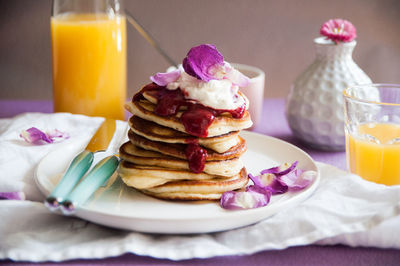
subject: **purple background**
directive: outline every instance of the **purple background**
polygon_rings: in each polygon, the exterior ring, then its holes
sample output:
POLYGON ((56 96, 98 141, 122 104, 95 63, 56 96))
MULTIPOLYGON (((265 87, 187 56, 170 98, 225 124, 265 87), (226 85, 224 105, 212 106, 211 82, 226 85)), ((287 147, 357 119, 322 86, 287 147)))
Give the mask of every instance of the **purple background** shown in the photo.
MULTIPOLYGON (((82 264, 87 265, 91 264, 148 265, 258 265, 400 265, 400 251, 393 249, 361 248, 353 248, 339 245, 335 246, 312 246, 292 247, 284 250, 276 251, 264 251, 252 255, 238 256, 226 256, 207 259, 195 259, 176 262, 164 259, 158 259, 128 254, 112 258, 94 260, 75 260, 63 262, 60 264, 82 264)), ((253 131, 281 139, 291 143, 301 148, 311 155, 314 160, 323 162, 334 165, 342 169, 346 169, 345 152, 326 152, 314 150, 305 146, 293 137, 287 124, 284 115, 284 99, 265 99, 262 120, 254 129, 253 131)), ((10 100, 0 100, 0 118, 7 118, 25 112, 43 112, 47 113, 52 112, 52 105, 50 101, 32 101, 10 100)), ((8 265, 11 261, 2 261, 8 265)), ((49 265, 52 263, 43 263, 43 265, 49 265)), ((15 263, 17 265, 27 263, 15 263)))

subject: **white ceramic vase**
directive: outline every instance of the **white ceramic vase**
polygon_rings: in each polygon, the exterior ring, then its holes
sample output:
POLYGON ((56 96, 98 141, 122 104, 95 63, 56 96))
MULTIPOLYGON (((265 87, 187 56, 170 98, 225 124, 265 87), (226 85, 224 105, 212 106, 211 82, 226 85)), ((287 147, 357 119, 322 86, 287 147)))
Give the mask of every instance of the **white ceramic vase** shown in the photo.
POLYGON ((340 151, 345 150, 343 100, 342 91, 351 85, 372 83, 370 78, 366 75, 352 59, 352 54, 353 50, 356 45, 356 41, 345 43, 335 43, 323 37, 314 39, 316 51, 316 57, 314 61, 295 81, 290 90, 286 104, 286 114, 287 120, 292 131, 295 136, 310 146, 318 149, 340 151))

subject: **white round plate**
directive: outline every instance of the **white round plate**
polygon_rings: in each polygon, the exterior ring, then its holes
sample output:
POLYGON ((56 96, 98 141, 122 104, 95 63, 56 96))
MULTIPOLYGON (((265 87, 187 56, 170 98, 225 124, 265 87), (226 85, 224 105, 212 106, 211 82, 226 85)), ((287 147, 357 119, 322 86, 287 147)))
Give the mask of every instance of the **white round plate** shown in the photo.
MULTIPOLYGON (((204 233, 228 230, 253 224, 298 204, 312 194, 318 185, 320 176, 317 166, 310 156, 300 149, 284 141, 272 137, 250 132, 244 131, 240 134, 248 142, 248 149, 243 158, 248 173, 257 174, 264 169, 279 165, 286 162, 291 163, 295 161, 299 161, 298 167, 305 170, 313 170, 317 172, 317 177, 310 186, 303 190, 294 193, 290 192, 280 195, 272 196, 271 201, 267 206, 255 209, 245 210, 226 210, 220 207, 219 202, 181 202, 160 200, 144 195, 132 188, 126 187, 118 177, 111 181, 106 188, 101 188, 76 212, 76 216, 95 223, 116 228, 152 233, 180 234, 204 233)), ((74 156, 83 148, 83 144, 78 145, 69 145, 48 154, 38 165, 35 178, 38 186, 44 195, 48 195, 53 189, 74 156)))

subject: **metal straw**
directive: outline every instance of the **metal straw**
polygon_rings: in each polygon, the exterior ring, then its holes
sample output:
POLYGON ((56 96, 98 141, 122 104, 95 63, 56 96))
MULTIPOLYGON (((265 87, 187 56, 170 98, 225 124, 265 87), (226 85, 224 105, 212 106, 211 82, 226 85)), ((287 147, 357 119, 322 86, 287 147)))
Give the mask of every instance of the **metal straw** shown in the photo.
POLYGON ((178 68, 178 64, 166 53, 164 49, 162 49, 158 43, 150 34, 138 21, 129 11, 125 9, 125 14, 129 23, 135 28, 137 32, 139 32, 142 37, 152 46, 172 65, 178 68))

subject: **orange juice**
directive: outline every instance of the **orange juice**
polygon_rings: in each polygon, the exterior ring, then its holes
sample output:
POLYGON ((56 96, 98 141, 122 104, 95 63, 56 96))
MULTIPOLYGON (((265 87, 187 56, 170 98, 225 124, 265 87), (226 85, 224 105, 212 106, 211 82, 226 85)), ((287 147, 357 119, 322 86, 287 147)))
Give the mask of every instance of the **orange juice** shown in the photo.
POLYGON ((400 141, 398 144, 393 143, 393 139, 400 138, 400 126, 395 124, 375 123, 370 123, 366 124, 361 124, 358 128, 358 137, 346 133, 346 139, 347 163, 350 171, 359 175, 367 180, 388 185, 393 185, 400 184, 400 141))
POLYGON ((82 14, 66 13, 51 18, 51 31, 53 62, 53 88, 54 112, 67 112, 83 114, 91 116, 102 116, 117 119, 124 119, 124 112, 123 105, 126 99, 126 18, 118 15, 110 18, 105 14, 82 14))

